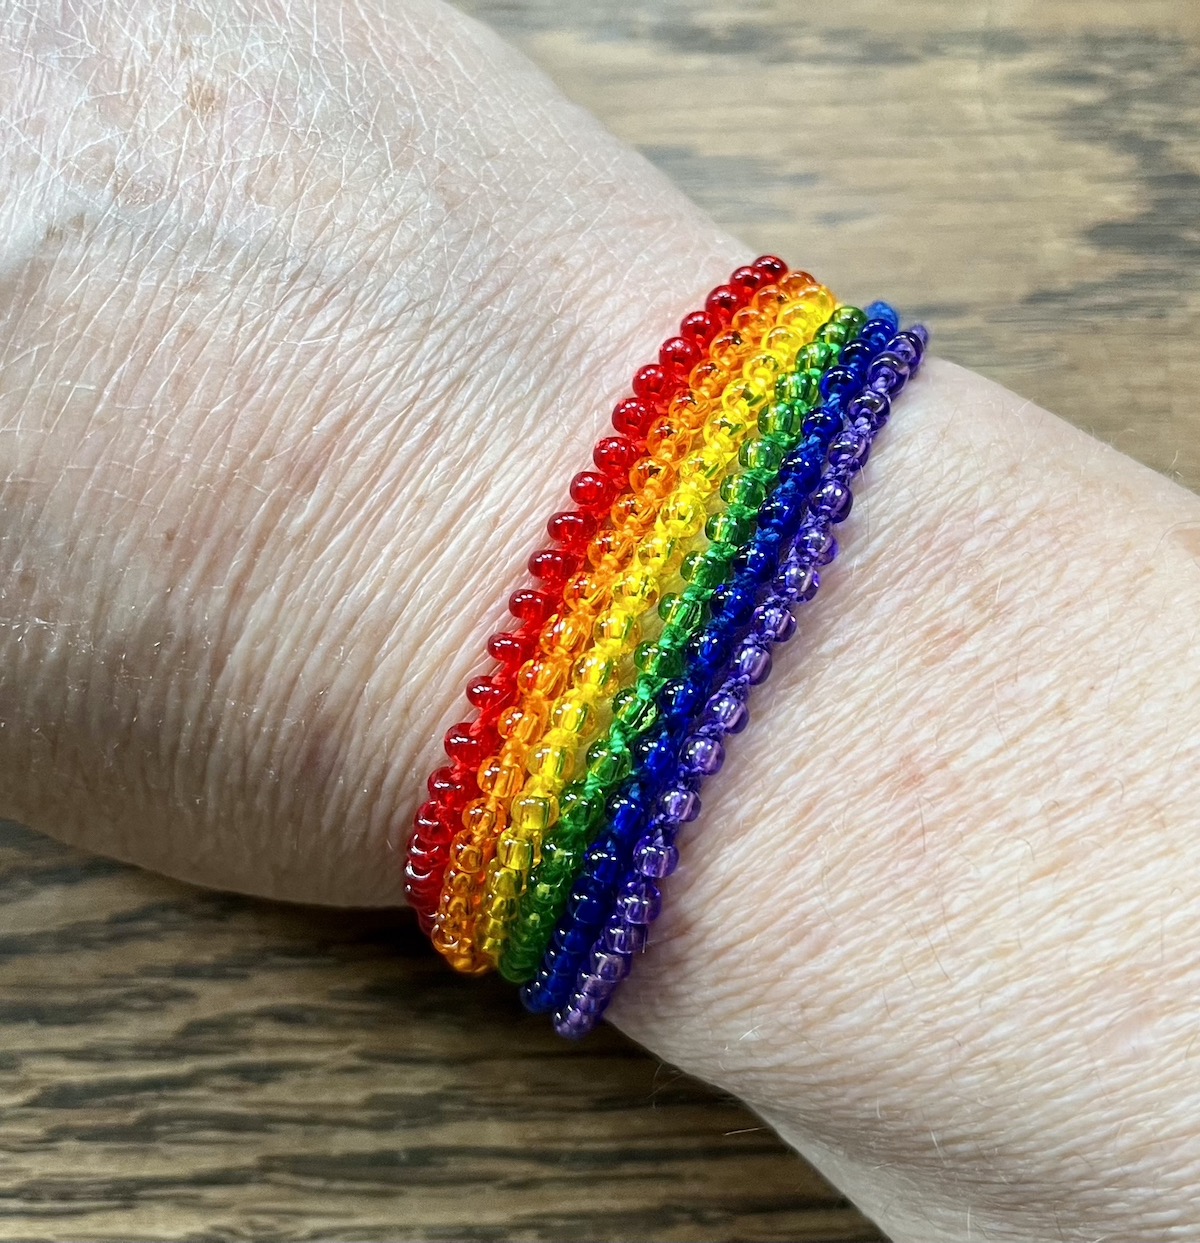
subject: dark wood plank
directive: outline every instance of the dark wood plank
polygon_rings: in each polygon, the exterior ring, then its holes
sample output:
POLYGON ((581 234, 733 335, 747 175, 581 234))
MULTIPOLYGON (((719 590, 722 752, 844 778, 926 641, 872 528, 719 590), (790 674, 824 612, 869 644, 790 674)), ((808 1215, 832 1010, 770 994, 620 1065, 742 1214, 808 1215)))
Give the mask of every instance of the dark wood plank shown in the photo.
MULTIPOLYGON (((261 1239, 712 1240, 871 1240, 880 1236, 739 1106, 665 1068, 609 1031, 579 1048, 556 1041, 498 984, 460 981, 439 968, 403 916, 288 908, 194 890, 74 853, 11 825, 0 832, 0 1101, 0 1236, 10 1240, 261 1239)), ((564 85, 750 243, 808 263, 848 297, 888 296, 935 325, 940 352, 990 374, 1191 486, 1200 486, 1200 219, 1200 8, 1189 2, 974 2, 705 5, 679 0, 625 6, 585 0, 473 0, 468 9, 512 37, 564 85)))

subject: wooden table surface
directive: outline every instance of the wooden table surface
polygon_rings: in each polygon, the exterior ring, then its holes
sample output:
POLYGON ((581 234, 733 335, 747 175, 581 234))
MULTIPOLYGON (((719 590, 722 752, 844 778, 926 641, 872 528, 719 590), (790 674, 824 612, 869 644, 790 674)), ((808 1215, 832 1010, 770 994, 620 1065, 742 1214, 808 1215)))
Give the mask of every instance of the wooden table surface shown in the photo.
MULTIPOLYGON (((609 1031, 579 1048, 557 1041, 498 984, 458 981, 439 967, 403 916, 315 911, 205 893, 70 851, 12 825, 0 835, 0 1237, 6 1240, 313 1239, 816 1241, 879 1239, 878 1233, 741 1107, 657 1063, 609 1031)), ((1200 487, 1200 8, 1193 0, 928 0, 898 4, 780 0, 470 0, 469 10, 502 31, 748 243, 802 260, 851 299, 885 295, 934 324, 938 352, 995 377, 1191 487, 1200 487)))

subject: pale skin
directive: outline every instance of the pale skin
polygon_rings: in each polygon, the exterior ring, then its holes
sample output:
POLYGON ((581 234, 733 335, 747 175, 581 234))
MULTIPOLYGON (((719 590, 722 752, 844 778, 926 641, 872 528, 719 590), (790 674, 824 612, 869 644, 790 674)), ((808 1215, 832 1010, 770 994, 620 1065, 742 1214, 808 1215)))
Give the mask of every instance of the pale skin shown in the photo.
MULTIPOLYGON (((412 809, 511 583, 633 370, 699 296, 749 255, 495 38, 449 10, 424 3, 87 0, 63 7, 19 0, 0 19, 0 813, 71 842, 205 885, 309 902, 400 904, 400 853, 412 809)), ((985 380, 933 358, 878 444, 845 535, 845 554, 800 624, 686 847, 653 947, 613 1008, 613 1020, 661 1056, 742 1096, 898 1240, 1178 1240, 1200 1235, 1200 752, 1200 499, 985 380)), ((862 273, 864 294, 887 289, 886 273, 862 273)))

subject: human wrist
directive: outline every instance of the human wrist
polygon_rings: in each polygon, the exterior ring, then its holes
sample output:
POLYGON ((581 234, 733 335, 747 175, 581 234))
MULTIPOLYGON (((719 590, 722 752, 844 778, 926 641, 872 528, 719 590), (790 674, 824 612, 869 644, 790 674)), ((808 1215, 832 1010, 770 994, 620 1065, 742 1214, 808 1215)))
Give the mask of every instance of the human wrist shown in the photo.
POLYGON ((742 1096, 901 1240, 961 1239, 967 1205, 973 1227, 1000 1238, 1043 1238, 1053 1217, 1139 1235, 1151 1171, 1161 1182, 1160 1206, 1185 1204, 1136 1125, 1114 1139, 1116 1119, 1159 1116, 1180 1085, 1169 1076, 1132 1083, 1134 1064, 1110 1019, 1128 1005, 1115 981, 1136 975, 1142 998, 1167 1012, 1150 1016, 1137 1038, 1156 1040, 1164 1063, 1183 1055, 1176 1018, 1186 1007, 1193 956, 1176 900, 1162 900, 1185 854, 1195 876, 1186 798, 1162 788, 1180 723, 1178 674, 1156 652, 1187 647, 1187 552, 1168 538, 1197 511, 1195 498, 973 375, 931 360, 880 442, 844 531, 842 573, 829 575, 762 700, 762 727, 738 738, 716 794, 685 843, 658 938, 613 1008, 615 1022, 662 1055, 742 1096), (1112 754, 1113 712, 1122 713, 1127 747, 1112 754), (1174 964, 1156 963, 1165 928, 1173 940, 1174 964))

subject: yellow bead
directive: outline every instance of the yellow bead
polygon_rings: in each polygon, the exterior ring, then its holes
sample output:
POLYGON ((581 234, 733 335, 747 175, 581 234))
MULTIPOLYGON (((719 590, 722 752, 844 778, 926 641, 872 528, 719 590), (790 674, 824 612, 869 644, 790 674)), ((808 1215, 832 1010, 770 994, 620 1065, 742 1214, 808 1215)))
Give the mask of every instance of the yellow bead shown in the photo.
MULTIPOLYGON (((636 620, 626 612, 615 610, 610 610, 596 619, 594 634, 597 640, 614 642, 635 647, 637 643, 636 635, 638 628, 636 620)), ((638 550, 638 559, 644 561, 646 549, 644 543, 638 550)))
MULTIPOLYGON (((540 838, 558 818, 558 801, 553 795, 524 793, 513 800, 509 814, 509 828, 498 838, 497 853, 498 858, 500 845, 511 835, 536 835, 540 838)), ((501 860, 508 865, 509 860, 501 860)), ((522 866, 513 862, 512 866, 522 866)))
POLYGON ((497 723, 497 730, 501 737, 526 746, 541 734, 545 727, 546 717, 544 706, 539 703, 523 700, 515 704, 511 705, 500 714, 497 723))
POLYGON ((525 687, 526 693, 543 697, 547 700, 554 698, 559 692, 564 684, 567 672, 567 664, 565 660, 547 654, 538 664, 537 668, 531 672, 525 687))
POLYGON ((589 720, 595 714, 592 706, 578 694, 569 694, 556 702, 553 709, 552 722, 554 728, 568 734, 578 736, 586 732, 589 720))
POLYGON ((520 761, 504 756, 497 756, 490 762, 486 762, 480 772, 478 783, 481 791, 497 800, 507 800, 520 789, 524 779, 524 766, 520 761))
POLYGON ((677 548, 677 540, 668 534, 666 528, 661 526, 661 515, 655 527, 643 540, 637 550, 638 563, 655 573, 662 573, 674 558, 677 548))
POLYGON ((784 361, 784 366, 789 365, 802 345, 806 343, 806 335, 789 326, 778 326, 769 331, 763 341, 763 348, 784 361))
MULTIPOLYGON (((496 863, 505 868, 527 871, 536 863, 536 851, 530 839, 513 834, 502 833, 496 845, 496 863)), ((489 882, 489 892, 491 887, 489 882)))
POLYGON ((657 584, 654 576, 643 569, 635 569, 627 572, 614 584, 613 595, 614 601, 624 603, 627 607, 639 609, 651 607, 657 598, 657 584))
MULTIPOLYGON (((574 769, 574 748, 558 744, 548 744, 544 741, 531 752, 527 763, 528 773, 543 779, 548 783, 555 783, 569 779, 574 769)), ((515 814, 515 801, 509 817, 515 814)))
POLYGON ((577 654, 588 641, 591 631, 591 618, 584 613, 572 610, 561 614, 546 631, 545 629, 539 639, 542 650, 548 654, 563 652, 577 654))
POLYGON ((677 491, 664 506, 659 519, 662 530, 678 540, 686 539, 696 534, 702 527, 706 519, 705 507, 696 496, 694 487, 689 484, 677 491))
POLYGON ((616 669, 616 663, 598 652, 591 652, 579 658, 575 667, 575 681, 585 692, 596 698, 601 697, 614 688, 616 669))

